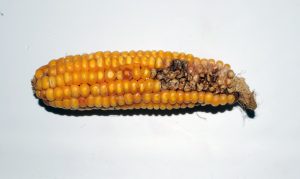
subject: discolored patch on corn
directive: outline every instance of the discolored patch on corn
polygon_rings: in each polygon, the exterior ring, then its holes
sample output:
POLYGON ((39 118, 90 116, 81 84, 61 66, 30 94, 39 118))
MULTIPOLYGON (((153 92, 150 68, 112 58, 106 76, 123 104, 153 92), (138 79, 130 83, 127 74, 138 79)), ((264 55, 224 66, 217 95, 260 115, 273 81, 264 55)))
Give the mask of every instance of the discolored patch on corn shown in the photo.
POLYGON ((242 78, 236 76, 228 64, 224 64, 220 61, 215 62, 214 60, 200 59, 189 54, 175 52, 153 51, 147 51, 113 52, 107 51, 81 55, 69 56, 53 60, 36 70, 32 83, 33 90, 37 98, 41 99, 45 104, 53 107, 76 110, 102 109, 106 110, 117 109, 174 109, 190 107, 201 105, 210 105, 214 106, 230 104, 238 102, 245 108, 253 110, 257 107, 254 96, 245 82, 242 78))

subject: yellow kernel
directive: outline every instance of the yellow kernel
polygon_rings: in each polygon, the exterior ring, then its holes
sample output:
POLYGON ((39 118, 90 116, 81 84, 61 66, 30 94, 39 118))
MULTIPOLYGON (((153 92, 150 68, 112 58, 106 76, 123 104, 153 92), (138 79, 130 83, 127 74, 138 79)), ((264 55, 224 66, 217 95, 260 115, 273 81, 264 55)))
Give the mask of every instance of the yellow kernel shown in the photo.
POLYGON ((49 87, 49 77, 48 76, 44 76, 42 79, 42 88, 44 89, 48 89, 49 87))
POLYGON ((71 93, 72 97, 77 98, 80 96, 80 90, 78 85, 71 85, 71 93))
POLYGON ((50 66, 49 69, 49 76, 53 76, 57 75, 56 68, 56 66, 50 66))
MULTIPOLYGON (((146 87, 145 82, 143 79, 139 79, 141 80, 138 80, 139 90, 140 93, 143 93, 144 92, 146 87)), ((133 94, 134 94, 134 93, 133 92, 133 94)))
POLYGON ((130 93, 128 93, 124 95, 125 102, 128 106, 129 105, 133 104, 133 95, 130 93))
POLYGON ((220 103, 220 96, 218 95, 214 95, 212 99, 211 105, 212 104, 214 106, 218 106, 220 103))
POLYGON ((119 56, 118 58, 118 62, 119 66, 124 66, 125 64, 125 60, 123 56, 119 56))
POLYGON ((163 67, 163 62, 162 58, 158 58, 156 59, 155 68, 158 69, 163 67))
POLYGON ((71 107, 71 100, 69 99, 64 99, 63 102, 63 108, 68 109, 72 108, 71 107))
POLYGON ((77 59, 74 59, 73 63, 74 67, 74 71, 78 72, 81 71, 82 67, 81 69, 81 58, 79 55, 77 59))
POLYGON ((74 85, 80 85, 81 84, 81 80, 80 73, 78 72, 73 72, 72 75, 72 80, 74 85))
POLYGON ((116 79, 119 80, 123 80, 123 72, 120 70, 119 69, 116 73, 116 79))
POLYGON ((185 92, 184 95, 184 103, 189 104, 191 101, 191 93, 189 92, 185 92))
POLYGON ((109 96, 104 96, 102 99, 102 105, 105 109, 106 108, 110 107, 110 101, 109 96))
POLYGON ((234 95, 230 94, 227 96, 228 105, 229 104, 233 104, 235 102, 235 98, 234 95))
POLYGON ((152 69, 156 66, 155 65, 156 62, 154 57, 150 57, 148 62, 148 66, 151 70, 152 69))
POLYGON ((113 70, 109 69, 105 71, 105 79, 107 82, 112 81, 115 79, 115 74, 113 70))
POLYGON ((65 85, 71 85, 72 83, 72 74, 68 72, 65 72, 64 75, 64 79, 65 85))
POLYGON ((56 86, 56 80, 55 76, 49 76, 49 84, 50 88, 55 88, 56 86))
POLYGON ((41 90, 42 88, 42 81, 43 80, 39 79, 36 81, 35 88, 37 90, 41 90))
POLYGON ((195 104, 196 103, 198 102, 198 93, 196 91, 192 91, 190 95, 191 99, 191 102, 195 104))
POLYGON ((58 87, 57 87, 55 88, 54 89, 54 98, 57 100, 61 100, 63 97, 63 92, 62 88, 58 87))
POLYGON ((161 102, 164 103, 168 103, 169 99, 169 91, 163 91, 161 94, 161 102))
POLYGON ((67 61, 65 64, 65 68, 67 72, 73 72, 74 70, 74 65, 72 61, 67 61))
POLYGON ((156 93, 160 91, 161 89, 161 84, 159 80, 155 80, 153 86, 152 92, 156 93))
POLYGON ((65 67, 64 63, 60 62, 56 65, 56 70, 57 74, 63 74, 65 71, 65 67))
POLYGON ((169 103, 171 104, 175 104, 177 99, 177 96, 176 91, 172 91, 174 90, 170 91, 169 96, 169 103))
POLYGON ((127 65, 132 65, 133 60, 132 59, 129 55, 128 57, 127 55, 125 63, 127 65))
POLYGON ((152 93, 152 102, 158 104, 156 103, 160 103, 161 97, 162 96, 158 93, 154 93, 153 95, 152 93))
POLYGON ((96 96, 94 100, 95 107, 99 107, 98 108, 102 106, 102 97, 100 96, 96 96))
POLYGON ((80 87, 80 95, 83 97, 87 97, 88 96, 90 92, 90 88, 89 85, 84 83, 85 84, 81 84, 80 87))
POLYGON ((211 104, 213 98, 213 94, 209 92, 205 93, 205 95, 204 100, 205 104, 211 104))
POLYGON ((71 98, 71 108, 74 109, 78 109, 79 107, 79 103, 77 98, 71 98))
POLYGON ((63 108, 63 101, 59 100, 55 100, 57 101, 54 101, 55 105, 55 107, 59 108, 63 108))
POLYGON ((97 72, 97 81, 99 82, 103 82, 104 80, 104 72, 101 70, 97 72))
POLYGON ((141 67, 147 67, 148 62, 147 64, 147 62, 148 60, 146 56, 143 56, 141 59, 141 67))
POLYGON ((52 60, 47 64, 50 66, 55 66, 56 64, 56 60, 52 60))
POLYGON ((125 105, 125 100, 123 95, 119 96, 117 98, 117 103, 120 107, 121 106, 125 105))
POLYGON ((151 79, 149 79, 144 82, 145 86, 145 92, 152 92, 153 88, 154 81, 151 79))
POLYGON ((95 59, 91 59, 90 61, 89 59, 89 70, 92 71, 96 70, 97 68, 97 63, 95 59))
POLYGON ((131 85, 130 81, 126 80, 124 80, 123 83, 123 87, 124 93, 129 93, 130 91, 130 83, 131 85))
POLYGON ((42 77, 44 73, 43 74, 43 70, 39 69, 37 70, 36 70, 35 74, 35 78, 39 79, 40 78, 42 77))
POLYGON ((64 98, 70 98, 71 96, 72 95, 70 86, 64 86, 62 87, 63 93, 64 98))
POLYGON ((48 101, 53 101, 55 99, 54 96, 54 90, 52 88, 48 88, 46 91, 46 97, 48 101))
POLYGON ((97 73, 95 72, 92 71, 88 72, 88 84, 92 85, 96 83, 97 81, 97 73))
POLYGON ((182 91, 178 91, 176 92, 177 96, 177 103, 180 104, 184 102, 184 92, 182 91))
POLYGON ((96 63, 98 69, 102 69, 103 71, 104 67, 104 59, 102 57, 98 57, 100 58, 97 58, 96 63))
POLYGON ((142 68, 141 71, 141 78, 146 79, 150 78, 151 72, 149 69, 150 68, 142 68))
POLYGON ((94 84, 89 88, 91 88, 90 91, 91 89, 91 94, 94 96, 98 96, 100 93, 100 85, 98 84, 94 84))
POLYGON ((140 93, 136 93, 133 95, 133 99, 134 103, 140 103, 142 99, 142 97, 140 93))
POLYGON ((107 83, 101 83, 100 86, 100 95, 105 96, 109 95, 108 94, 108 87, 107 83))
POLYGON ((200 103, 204 104, 205 100, 205 92, 202 92, 202 91, 198 93, 198 103, 200 103))
POLYGON ((160 104, 160 108, 161 110, 165 110, 166 108, 166 104, 160 104))
POLYGON ((221 105, 225 105, 227 102, 227 98, 226 94, 221 94, 220 97, 220 103, 221 105))
POLYGON ((88 81, 88 72, 87 71, 83 71, 79 74, 82 74, 80 75, 81 79, 81 83, 87 83, 88 81))
POLYGON ((108 85, 108 93, 110 94, 114 94, 116 91, 116 87, 115 82, 111 81, 113 82, 109 82, 108 85))
POLYGON ((151 102, 152 96, 152 94, 150 93, 145 93, 142 95, 142 99, 144 103, 147 103, 151 102))
POLYGON ((116 96, 110 96, 110 106, 115 107, 117 106, 117 100, 116 96))
POLYGON ((140 67, 135 67, 134 69, 133 67, 132 75, 133 79, 138 80, 141 78, 141 71, 140 67))
POLYGON ((61 74, 57 75, 56 76, 56 80, 55 78, 56 82, 56 86, 60 86, 58 87, 63 86, 65 85, 64 76, 61 74))
POLYGON ((136 66, 140 66, 140 62, 141 64, 140 59, 140 58, 136 56, 136 57, 133 58, 133 64, 138 65, 136 66))
POLYGON ((123 85, 121 80, 117 80, 119 81, 116 81, 116 93, 119 95, 123 94, 124 90, 123 89, 123 85))
POLYGON ((130 80, 130 91, 133 95, 134 94, 137 92, 139 85, 137 81, 136 80, 132 80, 131 82, 130 80))
POLYGON ((87 58, 89 57, 85 54, 83 55, 82 56, 81 65, 82 71, 88 71, 89 67, 88 60, 87 58))
POLYGON ((112 58, 111 62, 111 66, 113 69, 117 69, 119 65, 118 63, 118 59, 114 57, 115 58, 112 58))

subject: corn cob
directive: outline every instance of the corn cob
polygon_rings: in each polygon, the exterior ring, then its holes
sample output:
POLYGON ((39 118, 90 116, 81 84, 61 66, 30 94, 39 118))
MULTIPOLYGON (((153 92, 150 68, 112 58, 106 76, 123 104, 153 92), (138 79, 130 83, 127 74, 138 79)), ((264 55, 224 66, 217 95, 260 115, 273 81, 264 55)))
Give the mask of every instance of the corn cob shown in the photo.
POLYGON ((237 102, 246 109, 255 110, 257 106, 255 100, 253 92, 251 92, 244 79, 235 75, 230 66, 220 61, 216 61, 212 59, 201 59, 190 54, 166 51, 146 51, 114 52, 106 51, 80 55, 68 56, 54 60, 36 70, 34 77, 32 81, 33 90, 37 98, 41 99, 45 104, 53 107, 76 110, 101 109, 166 109, 191 108, 197 105, 210 105, 214 106, 230 104, 237 102))

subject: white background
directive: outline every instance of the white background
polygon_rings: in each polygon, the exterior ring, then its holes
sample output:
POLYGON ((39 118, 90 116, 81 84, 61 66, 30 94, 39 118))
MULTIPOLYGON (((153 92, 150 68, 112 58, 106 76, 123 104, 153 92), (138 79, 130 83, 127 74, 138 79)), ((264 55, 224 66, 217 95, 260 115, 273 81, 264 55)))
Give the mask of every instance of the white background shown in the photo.
POLYGON ((270 178, 299 178, 300 154, 299 77, 300 5, 299 1, 257 0, 248 1, 232 0, 225 1, 185 0, 163 0, 140 1, 136 0, 118 1, 78 1, 26 0, 22 1, 0 0, 0 81, 1 86, 0 101, 1 112, 0 127, 0 179, 19 179, 114 178, 225 178, 231 179, 270 178), (230 110, 220 111, 215 114, 201 109, 191 113, 172 115, 147 115, 143 113, 134 115, 114 113, 104 115, 101 111, 97 114, 88 115, 63 115, 49 111, 38 104, 32 93, 30 81, 36 69, 52 59, 67 55, 94 52, 100 50, 133 50, 159 49, 191 53, 195 56, 220 59, 232 65, 233 69, 244 76, 250 86, 257 94, 258 108, 254 118, 246 118, 237 106, 230 110))

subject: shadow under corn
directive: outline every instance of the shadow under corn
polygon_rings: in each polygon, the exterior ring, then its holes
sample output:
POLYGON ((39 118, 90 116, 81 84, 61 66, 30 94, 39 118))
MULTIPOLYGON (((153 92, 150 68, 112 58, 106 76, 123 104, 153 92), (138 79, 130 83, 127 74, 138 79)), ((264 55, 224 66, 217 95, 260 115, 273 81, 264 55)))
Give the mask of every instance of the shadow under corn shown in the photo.
MULTIPOLYGON (((230 111, 234 108, 232 107, 238 106, 237 104, 233 105, 229 105, 214 107, 209 105, 203 106, 196 106, 193 108, 178 109, 168 110, 153 110, 155 109, 150 110, 146 109, 126 110, 103 110, 97 109, 81 111, 77 110, 67 110, 58 108, 54 108, 50 106, 45 105, 42 100, 39 100, 39 105, 45 108, 46 111, 54 113, 59 115, 76 116, 90 116, 94 115, 103 116, 117 115, 124 116, 143 115, 152 116, 169 116, 183 114, 190 114, 198 112, 202 112, 215 114, 218 113, 222 113, 226 111, 230 111)), ((253 111, 246 111, 247 116, 250 118, 254 118, 255 116, 255 112, 253 111)))

